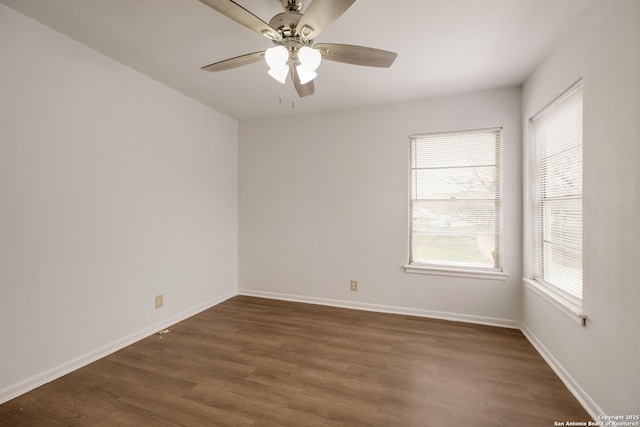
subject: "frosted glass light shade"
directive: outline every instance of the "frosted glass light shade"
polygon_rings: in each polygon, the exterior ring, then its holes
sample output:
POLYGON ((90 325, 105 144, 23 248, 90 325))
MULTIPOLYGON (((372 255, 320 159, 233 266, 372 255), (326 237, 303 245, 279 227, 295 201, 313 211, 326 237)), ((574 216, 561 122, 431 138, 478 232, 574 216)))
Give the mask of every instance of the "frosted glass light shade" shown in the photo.
POLYGON ((311 81, 317 77, 317 73, 314 71, 309 71, 302 65, 297 65, 296 68, 297 73, 301 84, 303 85, 311 81))
POLYGON ((279 69, 284 67, 289 59, 289 53, 287 49, 283 46, 275 46, 270 48, 265 51, 265 59, 268 66, 272 69, 279 69))
POLYGON ((302 46, 298 52, 298 58, 303 67, 308 71, 311 72, 315 71, 319 66, 321 62, 321 53, 317 50, 306 46, 302 46))
POLYGON ((285 64, 284 66, 271 68, 268 72, 269 75, 276 80, 281 83, 284 84, 289 70, 289 67, 285 64))

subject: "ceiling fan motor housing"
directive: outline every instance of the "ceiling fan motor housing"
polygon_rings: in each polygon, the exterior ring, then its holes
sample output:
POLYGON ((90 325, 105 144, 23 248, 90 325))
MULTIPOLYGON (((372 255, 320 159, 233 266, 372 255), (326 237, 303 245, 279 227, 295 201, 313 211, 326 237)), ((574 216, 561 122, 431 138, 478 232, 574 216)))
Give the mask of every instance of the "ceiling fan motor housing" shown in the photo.
POLYGON ((303 15, 298 12, 283 12, 276 15, 270 20, 269 25, 273 28, 279 31, 283 38, 296 36, 297 34, 296 28, 303 15))

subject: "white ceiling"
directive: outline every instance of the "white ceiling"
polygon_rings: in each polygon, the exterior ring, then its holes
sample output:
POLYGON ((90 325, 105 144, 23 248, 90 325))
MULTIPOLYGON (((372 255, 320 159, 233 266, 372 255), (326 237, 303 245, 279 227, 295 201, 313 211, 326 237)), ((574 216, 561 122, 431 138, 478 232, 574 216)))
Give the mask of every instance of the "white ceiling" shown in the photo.
MULTIPOLYGON (((267 65, 261 62, 218 73, 204 72, 199 67, 231 57, 266 49, 272 45, 270 41, 223 16, 196 0, 0 0, 7 5, 123 63, 238 120, 314 112, 431 97, 521 84, 556 43, 591 0, 359 0, 317 38, 316 42, 355 44, 398 52, 398 57, 390 69, 362 67, 327 61, 321 63, 315 83, 315 95, 299 99, 290 81, 283 86, 267 75, 267 65)), ((268 23, 273 15, 282 11, 280 0, 235 0, 268 23)))

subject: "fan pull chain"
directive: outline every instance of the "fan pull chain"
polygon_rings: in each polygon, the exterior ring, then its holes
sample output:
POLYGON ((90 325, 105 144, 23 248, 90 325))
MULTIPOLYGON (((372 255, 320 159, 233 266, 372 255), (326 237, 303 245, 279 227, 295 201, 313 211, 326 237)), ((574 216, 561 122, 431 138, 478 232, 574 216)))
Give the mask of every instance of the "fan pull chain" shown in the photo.
MULTIPOLYGON (((284 103, 284 99, 282 93, 280 93, 279 96, 279 103, 282 104, 284 103)), ((291 101, 291 109, 294 110, 295 110, 295 101, 291 101)))

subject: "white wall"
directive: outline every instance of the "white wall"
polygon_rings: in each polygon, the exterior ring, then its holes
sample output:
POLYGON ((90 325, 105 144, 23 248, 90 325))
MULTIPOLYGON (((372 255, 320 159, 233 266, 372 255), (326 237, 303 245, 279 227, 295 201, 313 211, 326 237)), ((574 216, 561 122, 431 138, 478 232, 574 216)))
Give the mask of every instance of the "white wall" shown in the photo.
POLYGON ((581 327, 527 288, 523 297, 523 328, 546 349, 553 362, 563 369, 592 414, 640 414, 640 94, 640 3, 636 0, 595 0, 552 52, 527 81, 523 88, 523 124, 580 76, 584 77, 584 233, 583 276, 584 284, 583 309, 588 316, 587 327, 581 327))
POLYGON ((128 68, 0 4, 0 403, 11 397, 236 293, 237 283, 237 122, 128 68), (164 293, 165 308, 154 310, 154 295, 164 293))
POLYGON ((521 277, 521 118, 519 88, 508 88, 471 94, 320 114, 241 122, 239 156, 240 173, 239 184, 239 285, 241 293, 360 307, 466 319, 514 326, 519 324, 521 277), (415 133, 489 127, 504 126, 505 269, 509 274, 507 281, 500 281, 404 273, 403 266, 408 260, 408 135, 415 133), (359 281, 359 292, 350 292, 348 282, 353 279, 359 281))

